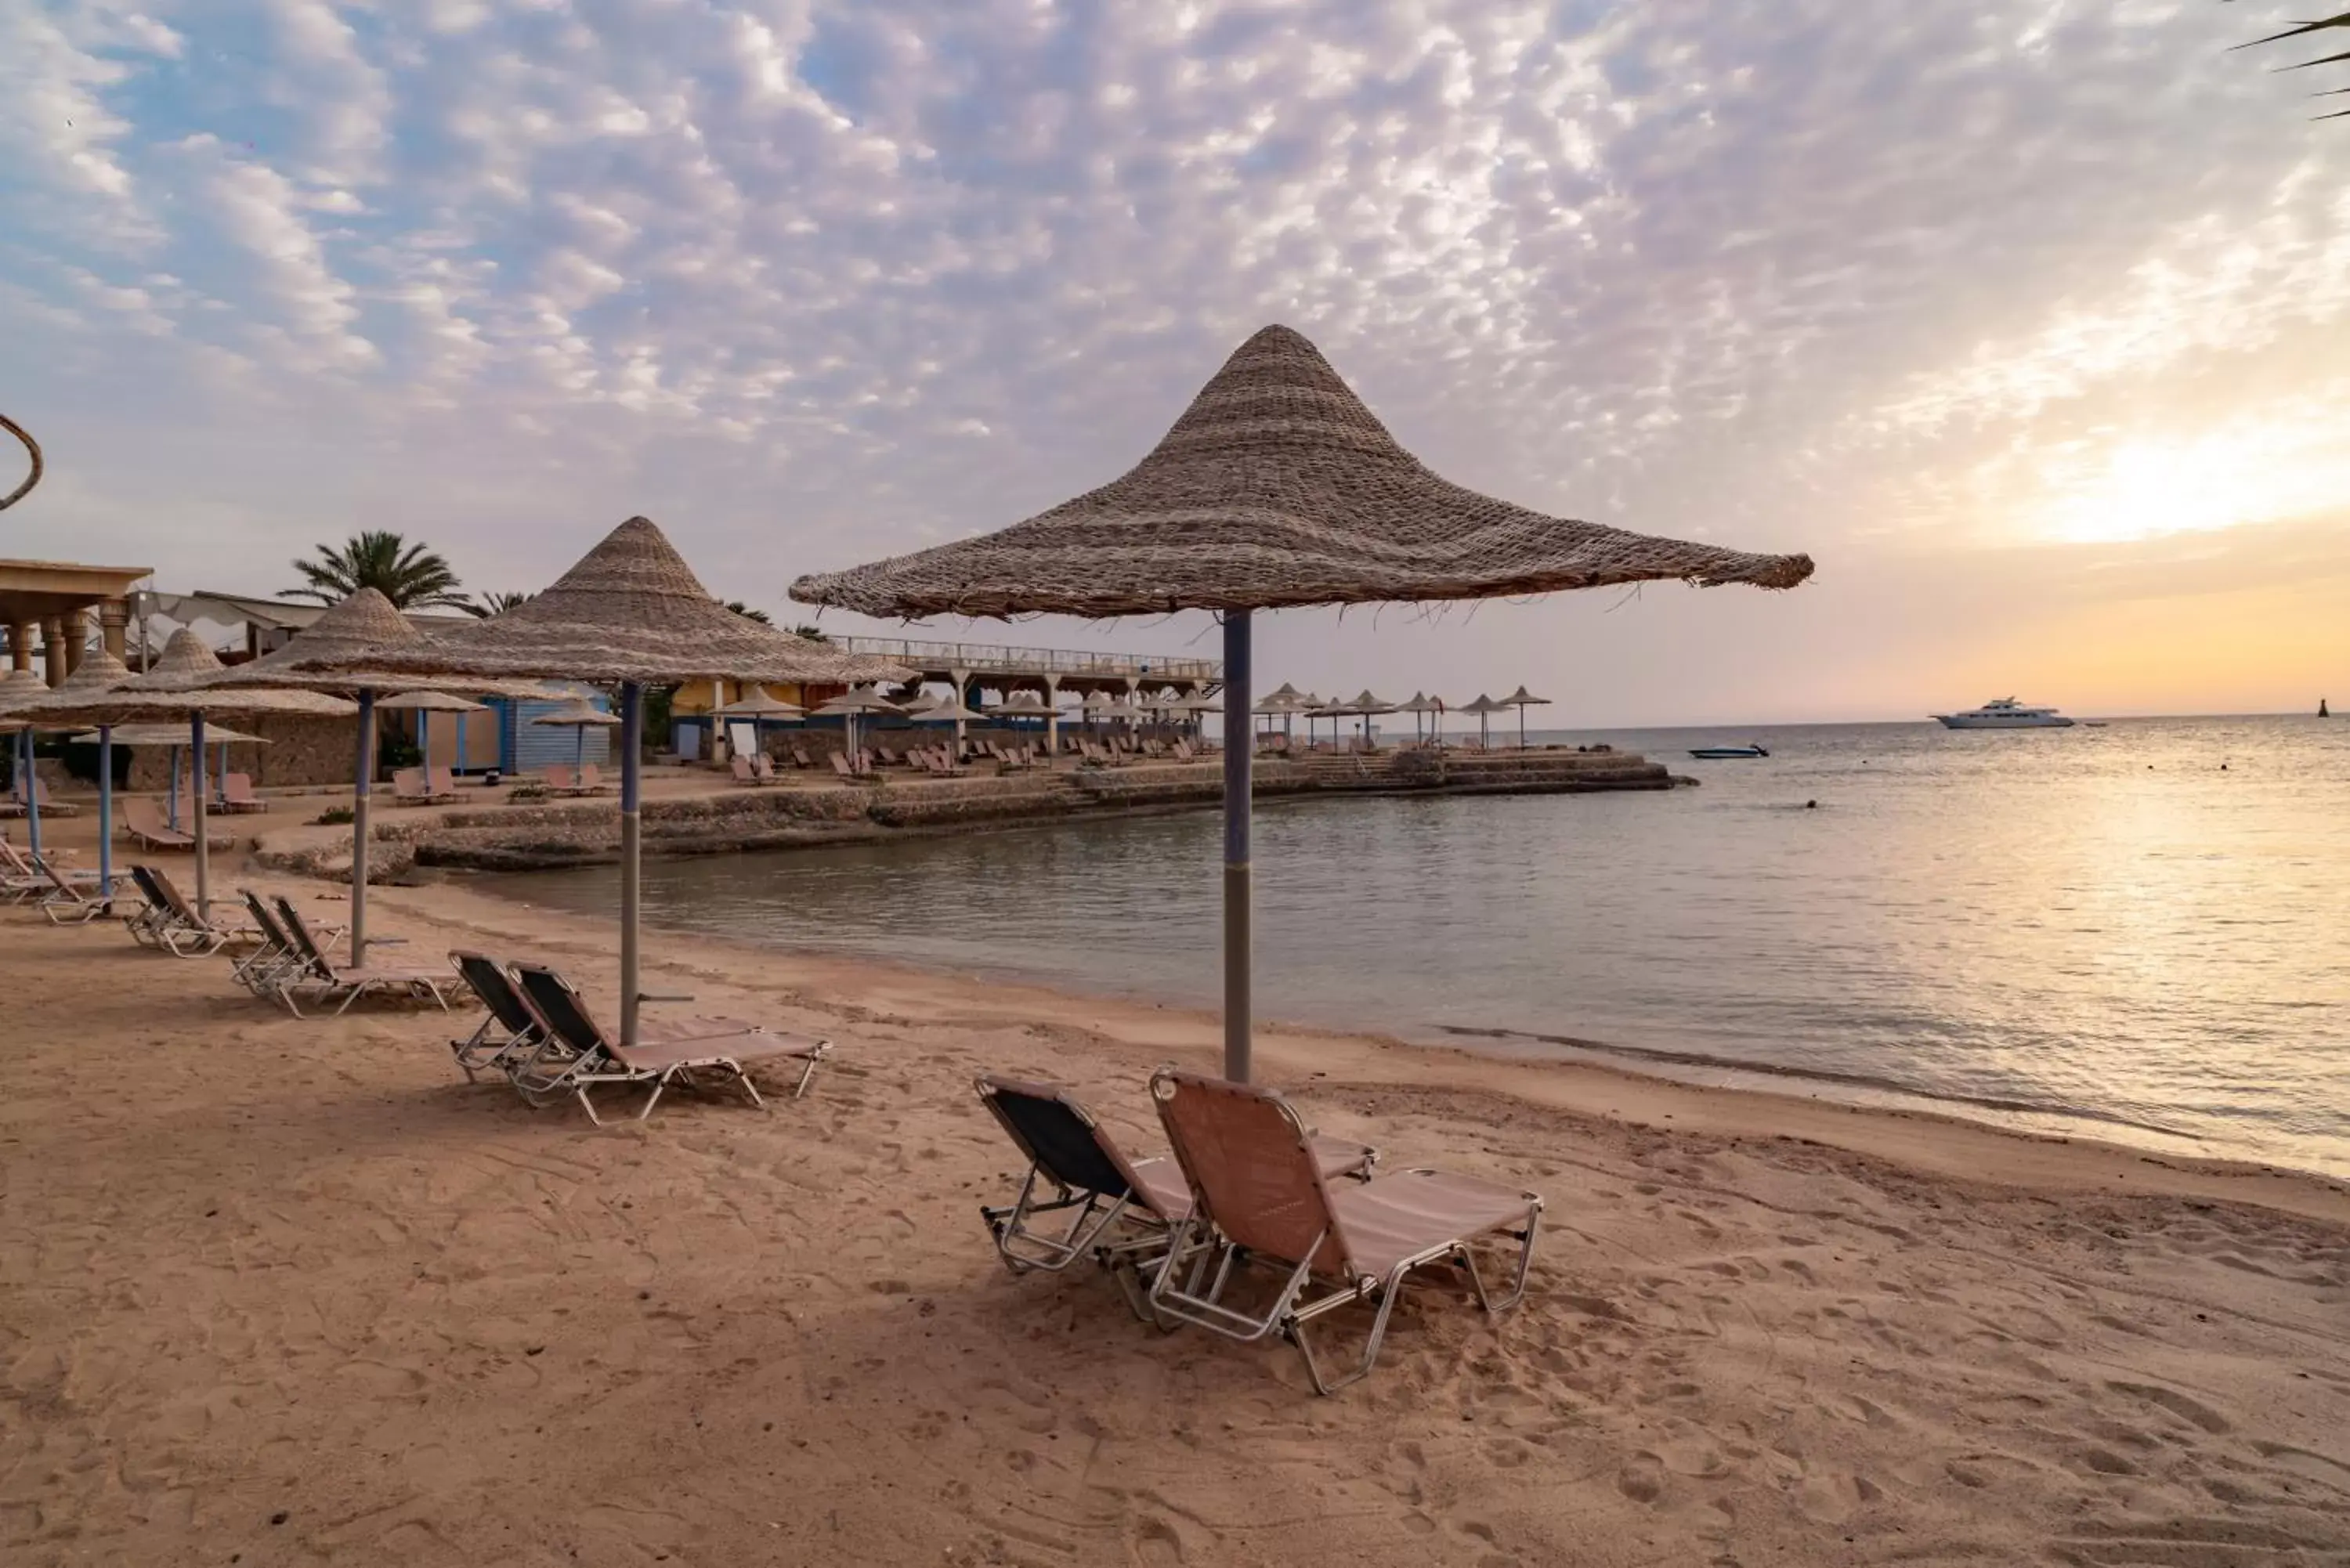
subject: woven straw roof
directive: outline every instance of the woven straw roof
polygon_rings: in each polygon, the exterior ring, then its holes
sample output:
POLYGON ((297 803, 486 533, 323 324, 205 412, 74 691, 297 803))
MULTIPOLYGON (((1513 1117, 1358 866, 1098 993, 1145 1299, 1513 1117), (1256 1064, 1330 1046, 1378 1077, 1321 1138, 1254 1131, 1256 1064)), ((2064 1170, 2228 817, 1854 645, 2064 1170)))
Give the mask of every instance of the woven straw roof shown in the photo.
POLYGON ((1511 694, 1498 701, 1496 707, 1520 707, 1529 705, 1551 705, 1552 700, 1531 695, 1525 686, 1522 685, 1511 694))
POLYGON ((486 711, 484 705, 463 697, 433 690, 412 690, 395 692, 378 699, 376 705, 380 711, 468 713, 486 711))
POLYGON ((1000 715, 1035 717, 1049 717, 1057 711, 1056 708, 1047 704, 1033 692, 1022 691, 1013 694, 998 703, 992 711, 1000 715))
POLYGON ((42 679, 28 669, 19 670, 12 669, 0 678, 0 712, 10 712, 22 703, 47 695, 50 690, 42 679))
POLYGON ((901 708, 870 690, 856 689, 831 699, 814 711, 817 715, 829 716, 872 712, 901 712, 901 708))
POLYGON ((364 666, 436 676, 543 677, 600 682, 665 683, 706 678, 793 682, 911 679, 914 673, 883 660, 848 655, 732 612, 710 595, 658 527, 640 515, 620 524, 546 589, 504 614, 424 636, 413 643, 388 645, 297 659, 304 669, 347 670, 364 666))
POLYGON ((279 689, 220 690, 194 684, 223 668, 210 648, 188 628, 175 632, 149 672, 122 680, 108 691, 89 691, 72 703, 45 703, 42 711, 68 717, 68 722, 110 722, 119 719, 158 719, 194 712, 250 714, 272 713, 344 718, 357 711, 350 702, 319 693, 279 689))
POLYGON ((715 710, 717 716, 733 719, 777 719, 800 717, 807 711, 802 707, 762 692, 755 692, 715 710))
POLYGON ((909 710, 910 715, 920 722, 982 721, 988 715, 971 710, 959 700, 949 698, 935 702, 920 710, 909 710))
POLYGON ((1411 699, 1399 705, 1396 711, 1422 714, 1445 711, 1445 705, 1440 698, 1432 698, 1420 691, 1416 691, 1411 699))
POLYGON ((1484 714, 1502 711, 1508 705, 1492 701, 1488 695, 1481 693, 1476 699, 1460 708, 1457 712, 1484 714))
POLYGON ((1665 579, 1791 588, 1812 574, 1808 556, 1754 555, 1544 515, 1457 486, 1426 469, 1396 441, 1309 341, 1284 326, 1263 327, 1233 354, 1155 449, 1121 479, 996 533, 794 583, 792 597, 878 616, 1066 614, 1098 617, 1195 608, 1227 609, 1405 600, 1470 599, 1665 579))
MULTIPOLYGON (((132 679, 127 665, 102 646, 86 650, 79 665, 54 690, 47 689, 35 677, 29 694, 10 701, 15 691, 0 691, 0 709, 31 717, 45 711, 70 711, 95 697, 110 692, 132 679)), ((0 682, 0 689, 14 687, 15 682, 0 682)))
POLYGON ((1355 698, 1347 701, 1344 705, 1350 712, 1358 715, 1376 715, 1397 711, 1397 707, 1379 699, 1366 689, 1355 698))
POLYGON ((575 700, 560 707, 529 721, 535 725, 552 727, 617 727, 622 722, 618 716, 595 708, 584 700, 575 700))
MULTIPOLYGON (((277 650, 210 677, 203 685, 227 687, 266 686, 353 694, 364 691, 400 692, 416 686, 416 675, 380 669, 339 668, 326 671, 312 667, 321 662, 389 649, 415 649, 425 639, 379 590, 365 587, 334 605, 277 650)), ((544 699, 550 694, 529 679, 469 682, 465 690, 486 695, 544 699)))
MULTIPOLYGON (((112 727, 109 739, 113 745, 138 748, 156 748, 189 745, 191 732, 184 723, 141 723, 112 727)), ((206 744, 272 744, 268 739, 238 732, 223 725, 206 725, 206 744)), ((75 741, 95 743, 99 738, 96 730, 73 735, 75 741)))

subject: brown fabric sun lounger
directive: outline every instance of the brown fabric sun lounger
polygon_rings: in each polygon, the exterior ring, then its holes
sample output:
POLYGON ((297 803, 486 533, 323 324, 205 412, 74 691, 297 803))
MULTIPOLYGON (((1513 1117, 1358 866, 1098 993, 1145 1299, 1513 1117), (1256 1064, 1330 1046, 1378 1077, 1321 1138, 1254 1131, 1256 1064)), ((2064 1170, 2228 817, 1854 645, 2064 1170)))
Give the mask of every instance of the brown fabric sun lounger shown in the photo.
MULTIPOLYGON (((981 1208, 1001 1258, 1010 1272, 1059 1272, 1089 1251, 1129 1290, 1129 1303, 1144 1316, 1140 1295, 1121 1265, 1147 1266, 1192 1210, 1191 1192, 1176 1161, 1163 1155, 1131 1161, 1106 1127, 1066 1089, 988 1074, 973 1082, 980 1099, 1031 1164, 1019 1193, 1011 1206, 981 1208), (1032 1226, 1035 1218, 1061 1214, 1071 1216, 1056 1234, 1032 1226)), ((1368 1177, 1378 1156, 1366 1146, 1313 1135, 1312 1148, 1320 1168, 1331 1179, 1368 1177)))
POLYGON ((542 1043, 525 1059, 509 1067, 515 1088, 535 1104, 565 1097, 575 1097, 594 1125, 603 1126, 588 1093, 591 1086, 604 1085, 642 1085, 651 1091, 636 1119, 645 1120, 672 1083, 700 1087, 695 1074, 714 1074, 737 1085, 754 1106, 764 1106, 747 1067, 765 1062, 799 1062, 803 1068, 792 1093, 795 1099, 804 1096, 818 1064, 831 1053, 829 1041, 767 1032, 761 1025, 720 1018, 698 1018, 670 1025, 634 1045, 624 1046, 601 1028, 578 991, 561 973, 543 964, 517 961, 508 967, 521 995, 543 1028, 542 1043))
POLYGON ((338 1001, 338 1016, 364 996, 379 992, 400 992, 419 1000, 430 999, 445 1012, 449 1008, 444 989, 454 976, 445 970, 368 963, 358 967, 334 964, 322 942, 290 900, 281 896, 274 901, 279 925, 297 961, 277 972, 270 992, 296 1016, 301 1016, 296 998, 297 992, 319 992, 319 1001, 338 1001))
POLYGON ((233 772, 226 775, 218 809, 234 814, 248 814, 265 812, 268 805, 255 794, 251 774, 233 772))
POLYGON ((1191 1212, 1178 1224, 1146 1295, 1152 1313, 1249 1344, 1277 1333, 1296 1345, 1316 1392, 1326 1394, 1367 1376, 1377 1359, 1392 1311, 1411 1272, 1439 1262, 1457 1270, 1488 1314, 1510 1310, 1524 1294, 1543 1205, 1540 1196, 1477 1179, 1425 1169, 1408 1170, 1359 1184, 1328 1183, 1295 1111, 1275 1092, 1163 1068, 1151 1081, 1151 1094, 1193 1199, 1191 1212), (1306 1334, 1310 1320, 1354 1303, 1376 1303, 1360 1363, 1326 1377, 1306 1334), (1506 1297, 1490 1295, 1471 1252, 1471 1245, 1494 1237, 1517 1241, 1514 1280, 1506 1297), (1227 1304, 1226 1291, 1241 1270, 1266 1264, 1282 1276, 1270 1306, 1258 1314, 1227 1304))

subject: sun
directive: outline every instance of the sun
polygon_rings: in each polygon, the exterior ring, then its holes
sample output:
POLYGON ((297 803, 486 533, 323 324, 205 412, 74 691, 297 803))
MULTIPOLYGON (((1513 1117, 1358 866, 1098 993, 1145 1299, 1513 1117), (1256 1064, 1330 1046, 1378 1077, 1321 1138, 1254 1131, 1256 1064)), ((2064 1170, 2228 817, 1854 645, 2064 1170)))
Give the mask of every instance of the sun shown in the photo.
POLYGON ((2280 519, 2341 506, 2350 496, 2350 458, 2342 452, 2336 421, 2234 426, 2178 442, 2126 439, 2098 451, 2076 451, 2044 474, 2046 500, 2030 532, 2048 543, 2113 544, 2280 519))

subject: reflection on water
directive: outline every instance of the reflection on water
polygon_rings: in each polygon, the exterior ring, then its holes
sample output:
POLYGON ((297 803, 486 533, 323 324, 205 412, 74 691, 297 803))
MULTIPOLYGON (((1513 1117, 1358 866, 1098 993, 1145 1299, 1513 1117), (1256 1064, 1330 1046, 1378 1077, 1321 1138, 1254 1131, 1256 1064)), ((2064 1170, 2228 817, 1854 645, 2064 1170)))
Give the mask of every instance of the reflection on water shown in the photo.
MULTIPOLYGON (((1670 794, 1320 801, 1267 805, 1257 826, 1259 1007, 1268 1016, 1546 1054, 1593 1042, 1662 1059, 1816 1075, 1838 1092, 1894 1089, 1981 1107, 2095 1117, 2108 1133, 2350 1173, 2350 722, 2251 719, 2130 722, 2063 732, 1950 732, 1924 724, 1754 731, 1774 753, 1767 761, 1690 763, 1687 746, 1750 737, 1673 732, 1609 733, 1705 780, 1670 794)), ((648 863, 649 919, 662 926, 1215 1005, 1219 831, 1211 815, 1066 824, 971 838, 648 863)), ((536 901, 609 909, 615 875, 608 869, 496 879, 504 891, 536 901)))

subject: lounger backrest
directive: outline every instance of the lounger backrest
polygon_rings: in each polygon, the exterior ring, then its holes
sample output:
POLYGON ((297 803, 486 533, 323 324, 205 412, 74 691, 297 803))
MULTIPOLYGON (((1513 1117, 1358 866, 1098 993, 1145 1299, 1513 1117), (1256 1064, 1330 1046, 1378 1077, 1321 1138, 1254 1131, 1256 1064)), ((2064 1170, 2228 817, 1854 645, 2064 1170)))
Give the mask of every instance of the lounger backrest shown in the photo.
POLYGON ((418 796, 426 793, 425 775, 421 768, 410 767, 395 771, 392 780, 395 796, 403 798, 418 796))
POLYGON ((256 798, 251 775, 242 773, 230 773, 226 778, 223 798, 233 804, 255 804, 256 798))
POLYGON ((731 771, 736 782, 747 784, 756 782, 750 759, 746 754, 736 753, 731 760, 731 771))
POLYGON ((516 961, 511 969, 531 1007, 565 1044, 582 1053, 605 1049, 610 1043, 588 1011, 584 997, 558 972, 542 964, 516 961))
POLYGON ((546 784, 550 789, 557 791, 568 790, 576 786, 572 768, 568 764, 550 763, 546 771, 546 784))
POLYGON ((751 760, 753 772, 755 778, 762 781, 772 780, 776 776, 772 762, 766 753, 761 752, 754 754, 751 760))
POLYGON ((851 776, 852 771, 847 759, 842 753, 835 752, 829 753, 831 763, 837 774, 842 776, 851 776))
POLYGON ((123 801, 123 814, 125 824, 132 832, 143 836, 158 837, 172 836, 172 832, 163 822, 160 810, 152 800, 142 796, 129 796, 123 801))
POLYGON ((273 949, 288 952, 298 951, 286 929, 270 911, 259 895, 249 889, 241 889, 241 896, 264 939, 273 949))
POLYGON ((134 883, 150 907, 160 913, 171 914, 171 904, 157 884, 155 867, 143 864, 134 864, 129 868, 134 883))
POLYGON ((195 913, 166 873, 161 867, 150 866, 147 869, 148 875, 161 903, 172 915, 192 926, 202 926, 195 913))
POLYGON ((590 763, 580 765, 578 784, 582 789, 592 790, 600 788, 601 783, 599 770, 598 764, 590 763))
POLYGON ((1295 1113, 1278 1094, 1252 1086, 1164 1068, 1151 1079, 1151 1093, 1179 1164, 1211 1221, 1230 1241, 1251 1251, 1293 1263, 1303 1262, 1312 1249, 1315 1271, 1336 1277, 1347 1274, 1345 1250, 1309 1136, 1295 1113))
POLYGON ((19 852, 13 843, 0 836, 0 863, 4 863, 12 874, 29 877, 36 874, 36 869, 19 852))
POLYGON ((452 950, 449 955, 461 975, 494 1018, 511 1033, 517 1035, 536 1031, 539 1026, 539 1019, 503 964, 485 954, 475 951, 452 950))
POLYGON ((432 766, 427 771, 432 792, 436 794, 452 795, 457 792, 452 768, 444 764, 432 766))
POLYGON ((293 950, 321 977, 332 975, 332 967, 297 909, 285 897, 279 896, 275 901, 286 933, 290 940, 293 950))
POLYGON ((1061 1089, 989 1075, 975 1080, 975 1091, 1011 1138, 1045 1175, 1065 1189, 1131 1199, 1148 1209, 1149 1195, 1110 1136, 1076 1099, 1061 1089))

